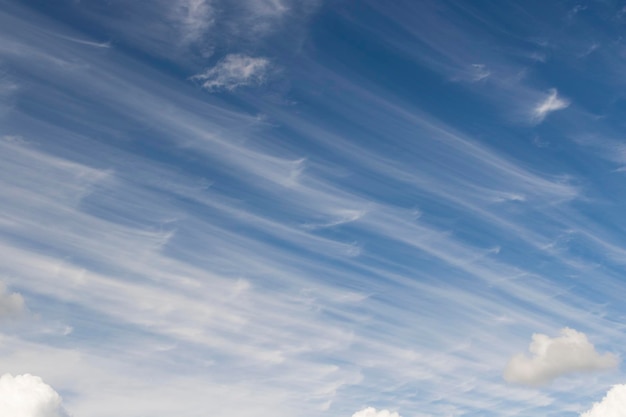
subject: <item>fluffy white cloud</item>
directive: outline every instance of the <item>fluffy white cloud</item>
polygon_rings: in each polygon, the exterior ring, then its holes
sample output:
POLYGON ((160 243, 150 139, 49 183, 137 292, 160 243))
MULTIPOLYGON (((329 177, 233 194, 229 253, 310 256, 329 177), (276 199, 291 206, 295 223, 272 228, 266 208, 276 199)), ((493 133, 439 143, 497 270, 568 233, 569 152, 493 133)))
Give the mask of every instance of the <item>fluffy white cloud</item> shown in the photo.
POLYGON ((392 412, 388 410, 383 410, 377 411, 375 408, 369 407, 354 413, 352 417, 401 417, 397 412, 392 412))
POLYGON ((569 100, 559 97, 556 89, 550 89, 546 98, 538 104, 536 106, 533 110, 533 119, 537 122, 543 121, 548 114, 555 111, 567 108, 570 104, 569 100))
POLYGON ((9 293, 4 283, 0 282, 0 318, 8 317, 16 315, 20 313, 24 310, 24 301, 21 295, 17 293, 9 293))
POLYGON ((54 391, 51 387, 43 382, 41 378, 28 374, 13 376, 10 374, 5 374, 0 377, 0 416, 23 417, 68 417, 67 413, 62 406, 62 400, 58 393, 54 391))
POLYGON ((508 382, 512 382, 531 385, 537 385, 546 383, 562 375, 575 372, 590 371, 608 369, 616 367, 619 361, 617 357, 611 353, 599 354, 592 343, 590 343, 585 334, 569 328, 563 328, 561 332, 561 336, 553 338, 543 334, 534 334, 528 351, 532 354, 531 358, 522 353, 518 354, 511 358, 504 372, 504 377, 508 382))
POLYGON ((195 75, 192 79, 198 80, 202 81, 202 86, 210 91, 225 90, 233 90, 239 87, 260 84, 264 82, 271 65, 270 61, 266 58, 260 57, 252 57, 241 54, 229 54, 213 67, 200 74, 195 75))
POLYGON ((626 384, 622 384, 620 385, 616 385, 610 389, 606 396, 605 396, 601 402, 595 403, 591 409, 581 415, 581 417, 621 417, 626 416, 626 384))

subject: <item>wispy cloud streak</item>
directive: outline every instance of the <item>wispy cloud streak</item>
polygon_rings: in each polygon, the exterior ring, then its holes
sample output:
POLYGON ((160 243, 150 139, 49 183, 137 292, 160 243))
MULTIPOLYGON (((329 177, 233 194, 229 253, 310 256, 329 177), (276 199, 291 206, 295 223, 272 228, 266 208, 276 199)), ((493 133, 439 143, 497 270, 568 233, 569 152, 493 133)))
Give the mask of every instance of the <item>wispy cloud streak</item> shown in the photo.
POLYGON ((271 64, 267 58, 259 57, 252 57, 239 54, 229 54, 214 66, 199 74, 192 77, 193 80, 197 80, 201 82, 202 87, 210 91, 229 90, 233 90, 241 87, 262 84, 265 80, 271 64))
POLYGON ((547 115, 555 111, 561 110, 567 108, 570 104, 569 100, 559 97, 556 89, 551 89, 547 97, 534 108, 533 111, 534 118, 537 122, 541 122, 545 119, 547 115))
MULTIPOLYGON (((603 351, 624 343, 621 302, 621 229, 593 214, 598 205, 593 186, 603 181, 585 174, 606 168, 603 163, 582 158, 577 147, 567 148, 586 169, 564 162, 553 148, 536 149, 529 137, 561 132, 559 123, 527 123, 535 106, 545 116, 566 104, 555 89, 546 99, 544 84, 571 91, 531 73, 515 79, 520 51, 484 31, 510 36, 509 29, 461 4, 453 12, 436 3, 390 5, 383 13, 346 15, 345 9, 323 8, 324 26, 288 56, 276 32, 306 5, 296 1, 240 2, 239 15, 219 1, 155 2, 154 10, 116 14, 116 1, 95 20, 119 36, 86 36, 27 10, 0 14, 0 57, 15 88, 0 96, 4 111, 0 148, 0 188, 6 200, 0 208, 0 273, 7 287, 0 301, 18 294, 34 313, 0 335, 0 366, 13 374, 35 373, 60 391, 72 412, 94 417, 187 414, 211 408, 217 416, 292 415, 391 415, 418 410, 426 415, 471 415, 498 408, 504 415, 545 414, 571 406, 574 391, 589 402, 620 370, 586 379, 572 378, 541 391, 505 384, 501 370, 531 333, 551 334, 567 324, 584 332, 547 341, 558 348, 572 339, 589 354, 588 336, 603 351), (270 46, 233 36, 228 47, 207 40, 226 23, 251 22, 249 34, 278 42, 270 46), (361 44, 353 39, 370 17, 385 49, 362 55, 361 44), (90 47, 67 39, 112 39, 112 48, 90 47), (394 72, 385 79, 376 68, 382 62, 394 62, 394 72), (174 44, 195 58, 172 61, 174 44), (439 13, 454 17, 441 32, 439 13), (488 19, 481 32, 471 31, 481 19, 488 19), (131 45, 147 55, 128 56, 131 45), (460 39, 465 50, 458 54, 453 39, 460 39), (494 39, 486 49, 476 39, 494 39), (502 116, 519 111, 520 121, 502 116)), ((568 373, 570 366, 545 369, 526 357, 540 379, 568 373)), ((603 202, 617 220, 619 200, 608 195, 603 202)), ((571 92, 575 105, 562 118, 580 113, 579 97, 571 92)), ((520 49, 546 49, 517 40, 520 49)))

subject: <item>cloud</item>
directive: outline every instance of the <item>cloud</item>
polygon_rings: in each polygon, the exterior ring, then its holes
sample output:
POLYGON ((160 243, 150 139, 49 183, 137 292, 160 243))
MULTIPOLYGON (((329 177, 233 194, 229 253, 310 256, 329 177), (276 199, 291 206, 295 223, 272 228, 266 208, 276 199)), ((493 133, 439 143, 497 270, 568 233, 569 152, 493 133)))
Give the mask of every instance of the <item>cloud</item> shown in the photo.
POLYGON ((13 376, 10 374, 5 374, 0 377, 0 415, 4 416, 19 417, 68 417, 67 413, 62 406, 62 400, 59 394, 51 387, 43 382, 41 378, 28 374, 13 376))
POLYGON ((491 72, 486 65, 482 64, 470 64, 472 65, 465 66, 460 69, 456 75, 452 77, 452 81, 467 82, 473 83, 478 82, 487 78, 491 76, 491 72))
POLYGON ((611 388, 601 402, 595 403, 591 409, 581 414, 581 417, 622 417, 626 415, 626 384, 622 384, 620 385, 616 385, 611 388))
POLYGON ((213 67, 200 74, 195 75, 192 79, 203 81, 202 87, 210 91, 227 90, 231 91, 237 88, 244 86, 258 85, 264 82, 271 64, 267 58, 259 57, 252 57, 241 54, 229 54, 213 67))
POLYGON ((490 76, 492 74, 491 73, 484 64, 472 64, 471 67, 471 80, 476 82, 484 79, 490 76))
POLYGON ((505 381, 530 385, 538 385, 546 383, 560 376, 575 372, 587 372, 608 369, 616 367, 619 361, 617 357, 611 353, 599 354, 595 349, 594 345, 589 342, 585 334, 569 328, 563 328, 561 332, 561 336, 553 338, 543 334, 533 334, 529 350, 533 357, 520 353, 511 358, 504 372, 505 381))
POLYGON ((79 44, 84 45, 90 46, 98 48, 111 48, 111 42, 96 42, 79 38, 61 35, 59 34, 53 33, 53 35, 58 37, 58 38, 62 39, 79 44))
POLYGON ((282 0, 252 0, 248 2, 248 6, 256 15, 261 16, 276 16, 281 15, 288 11, 288 7, 284 3, 286 2, 282 0))
POLYGON ((548 96, 536 106, 533 110, 533 118, 536 122, 540 122, 544 120, 546 116, 550 113, 567 108, 570 104, 569 100, 559 97, 556 89, 552 88, 549 92, 548 96))
POLYGON ((24 301, 21 295, 17 293, 12 293, 8 292, 6 287, 4 283, 0 282, 0 319, 5 317, 9 317, 14 316, 20 314, 24 310, 25 306, 24 301))
POLYGON ((8 97, 12 94, 18 89, 18 85, 10 80, 6 74, 0 71, 0 99, 8 97))
POLYGON ((173 20, 177 21, 182 26, 183 36, 183 41, 188 43, 196 41, 201 38, 214 23, 214 10, 210 1, 204 0, 184 0, 173 3, 174 9, 173 20))
POLYGON ((355 413, 354 413, 352 417, 401 417, 397 412, 392 412, 388 410, 383 410, 377 411, 375 408, 369 407, 355 413))

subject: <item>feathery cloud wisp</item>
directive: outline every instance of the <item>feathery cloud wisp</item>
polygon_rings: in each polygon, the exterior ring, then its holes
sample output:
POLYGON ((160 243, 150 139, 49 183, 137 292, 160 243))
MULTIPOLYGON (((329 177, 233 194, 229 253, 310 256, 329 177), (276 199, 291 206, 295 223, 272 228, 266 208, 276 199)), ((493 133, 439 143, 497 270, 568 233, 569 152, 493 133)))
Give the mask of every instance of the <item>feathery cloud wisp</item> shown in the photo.
POLYGON ((62 406, 62 400, 59 394, 39 377, 28 374, 13 376, 10 374, 5 374, 0 377, 0 415, 4 416, 21 417, 68 417, 67 413, 62 406))
POLYGON ((544 120, 549 113, 567 108, 570 104, 569 100, 559 97, 557 89, 551 88, 549 92, 548 96, 536 106, 533 110, 533 119, 538 123, 544 120))
POLYGON ((505 381, 530 385, 538 385, 546 383, 560 376, 575 372, 603 370, 616 367, 619 361, 617 357, 610 353, 601 354, 596 351, 594 345, 590 342, 585 334, 569 328, 563 328, 561 332, 561 336, 553 338, 543 334, 534 334, 529 348, 532 358, 522 353, 513 356, 509 362, 504 372, 505 381))
POLYGON ((213 8, 211 2, 207 0, 185 0, 173 3, 174 7, 173 20, 182 25, 183 41, 188 43, 193 42, 201 38, 214 23, 213 8))
POLYGON ((626 384, 620 384, 612 387, 602 401, 595 403, 591 409, 581 414, 581 417, 623 417, 626 413, 626 384))
POLYGON ((231 91, 237 88, 244 86, 258 85, 264 82, 271 64, 269 59, 261 57, 253 57, 241 54, 229 54, 213 67, 200 74, 193 76, 192 79, 198 80, 202 81, 202 87, 210 91, 227 90, 231 91))

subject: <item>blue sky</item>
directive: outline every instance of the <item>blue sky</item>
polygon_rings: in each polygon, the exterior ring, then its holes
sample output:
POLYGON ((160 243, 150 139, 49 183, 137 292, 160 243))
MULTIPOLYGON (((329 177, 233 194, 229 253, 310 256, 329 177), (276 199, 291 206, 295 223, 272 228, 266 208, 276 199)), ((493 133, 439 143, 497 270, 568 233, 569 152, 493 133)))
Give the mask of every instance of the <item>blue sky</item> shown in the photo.
POLYGON ((626 376, 620 361, 626 341, 623 273, 626 259, 624 97, 626 3, 612 0, 557 1, 137 0, 0 1, 0 411, 20 417, 258 416, 297 417, 617 416, 626 399, 626 376))

